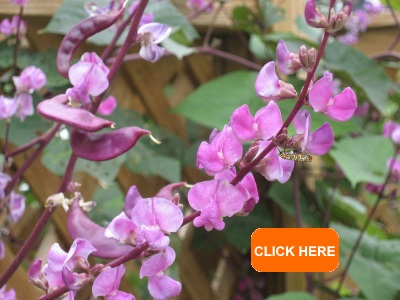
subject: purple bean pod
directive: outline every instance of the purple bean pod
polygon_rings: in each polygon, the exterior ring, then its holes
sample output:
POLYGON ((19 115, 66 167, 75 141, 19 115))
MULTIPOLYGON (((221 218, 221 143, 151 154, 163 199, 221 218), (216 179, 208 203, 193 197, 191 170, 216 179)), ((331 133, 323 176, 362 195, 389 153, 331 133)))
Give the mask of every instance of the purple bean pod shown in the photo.
POLYGON ((71 130, 70 138, 70 142, 73 153, 79 157, 92 161, 103 161, 112 159, 122 154, 131 149, 142 135, 149 134, 151 133, 149 131, 138 127, 126 127, 101 134, 97 134, 76 130, 71 130))
POLYGON ((98 131, 104 128, 112 127, 116 124, 108 120, 98 117, 86 110, 81 108, 76 108, 63 104, 68 101, 68 97, 64 94, 55 97, 51 99, 40 102, 37 107, 38 112, 44 117, 51 120, 68 125, 75 128, 86 131, 93 132, 98 131))
POLYGON ((92 255, 103 258, 114 259, 126 254, 134 249, 132 246, 122 244, 117 240, 113 238, 109 238, 105 237, 105 228, 95 223, 83 212, 78 203, 77 199, 70 207, 67 218, 67 229, 72 239, 81 238, 87 239, 97 250, 92 255))
POLYGON ((125 9, 124 5, 119 11, 113 14, 102 14, 86 18, 74 26, 64 37, 60 45, 57 55, 57 68, 61 75, 68 79, 68 73, 70 66, 72 58, 78 47, 86 40, 90 37, 99 32, 109 27, 115 23, 122 16, 125 9))

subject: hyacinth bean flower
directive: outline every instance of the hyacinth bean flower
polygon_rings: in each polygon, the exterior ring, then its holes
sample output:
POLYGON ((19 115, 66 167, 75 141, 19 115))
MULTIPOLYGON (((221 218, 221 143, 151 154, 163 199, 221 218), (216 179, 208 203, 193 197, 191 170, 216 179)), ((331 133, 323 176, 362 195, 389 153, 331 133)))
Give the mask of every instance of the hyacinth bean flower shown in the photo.
POLYGON ((214 228, 217 230, 224 230, 225 224, 223 221, 223 217, 229 217, 241 211, 245 202, 247 201, 239 189, 225 180, 215 179, 208 181, 200 182, 196 184, 189 190, 188 199, 190 206, 195 210, 201 212, 199 216, 194 219, 193 223, 195 227, 200 227, 204 226, 208 232, 214 228))
POLYGON ((257 96, 267 103, 271 101, 277 101, 285 99, 294 98, 297 96, 297 93, 293 86, 290 84, 280 80, 279 79, 276 73, 275 67, 275 63, 272 61, 264 65, 260 71, 256 79, 255 84, 255 89, 257 96))
MULTIPOLYGON (((391 157, 386 161, 386 165, 387 169, 388 169, 392 168, 391 171, 390 183, 391 182, 398 184, 400 180, 400 161, 395 157, 391 157)), ((367 183, 365 188, 371 193, 373 193, 378 194, 382 192, 385 186, 384 184, 367 183)), ((396 190, 394 190, 392 195, 389 194, 389 197, 393 195, 395 197, 397 197, 396 192, 396 190)))
POLYGON ((33 93, 33 91, 37 90, 43 87, 46 83, 47 79, 45 73, 41 69, 34 66, 29 66, 23 70, 19 76, 13 76, 13 80, 17 93, 33 93))
POLYGON ((289 52, 284 41, 284 40, 281 39, 278 44, 276 50, 276 54, 278 66, 280 72, 285 75, 289 75, 293 74, 297 71, 302 67, 299 59, 299 55, 294 53, 289 52))
POLYGON ((4 285, 0 290, 0 299, 5 300, 16 300, 16 294, 14 289, 8 289, 10 290, 6 291, 6 286, 4 285))
MULTIPOLYGON (((254 177, 252 173, 248 173, 239 183, 234 186, 242 193, 245 200, 243 207, 238 214, 243 216, 248 214, 252 211, 259 200, 259 196, 256 183, 254 177)), ((225 170, 215 175, 215 179, 222 179, 231 182, 235 178, 236 174, 236 170, 235 166, 225 170)))
MULTIPOLYGON (((17 34, 18 28, 18 24, 20 19, 19 16, 13 16, 11 20, 7 19, 2 20, 0 24, 0 33, 1 33, 5 36, 16 36, 17 34)), ((20 25, 19 34, 19 38, 22 38, 26 31, 26 25, 25 21, 21 20, 20 25)))
POLYGON ((186 5, 189 9, 194 10, 199 10, 208 12, 212 12, 213 10, 213 3, 212 1, 210 2, 206 0, 187 0, 186 3, 186 5))
POLYGON ((18 103, 14 99, 2 96, 1 94, 0 97, 0 119, 10 119, 16 112, 18 107, 18 103))
POLYGON ((122 277, 125 272, 125 265, 121 265, 115 268, 105 268, 96 278, 93 283, 92 289, 92 293, 94 297, 103 297, 107 300, 135 300, 134 296, 128 293, 123 292, 118 290, 120 283, 122 277))
POLYGON ((180 227, 183 221, 183 215, 181 210, 177 205, 166 199, 156 197, 143 199, 137 191, 136 187, 131 187, 126 198, 125 210, 131 209, 129 214, 122 213, 111 221, 106 230, 105 236, 115 238, 121 242, 135 246, 139 246, 147 242, 152 250, 156 251, 165 249, 169 243, 169 238, 165 235, 172 232, 176 232, 180 227))
POLYGON ((400 144, 400 124, 390 120, 384 124, 383 131, 383 135, 388 138, 391 138, 394 143, 399 144, 400 144))
POLYGON ((116 109, 117 105, 117 101, 115 97, 111 96, 109 96, 101 102, 99 108, 98 107, 98 112, 99 114, 107 116, 112 114, 112 112, 116 109))
POLYGON ((340 94, 333 96, 333 92, 334 86, 332 73, 328 72, 325 72, 323 77, 316 82, 311 88, 309 94, 309 105, 313 108, 315 112, 319 112, 323 113, 328 116, 337 121, 346 121, 350 119, 353 115, 357 108, 357 99, 356 95, 353 90, 349 87, 343 90, 340 94))
POLYGON ((319 128, 312 133, 310 133, 311 125, 311 113, 305 110, 300 110, 296 115, 293 122, 297 135, 293 136, 293 138, 296 142, 295 143, 295 149, 299 151, 318 156, 326 154, 331 148, 333 144, 334 140, 334 135, 333 130, 330 124, 326 122, 319 128))
POLYGON ((15 113, 18 118, 22 121, 28 116, 34 115, 33 99, 31 94, 23 93, 21 93, 16 96, 16 100, 18 107, 16 113, 15 113))
POLYGON ((97 96, 104 92, 108 88, 109 84, 107 76, 109 72, 109 70, 104 64, 100 57, 98 57, 96 53, 85 53, 79 62, 71 66, 68 72, 69 79, 73 87, 67 90, 66 93, 72 102, 83 104, 88 104, 90 101, 90 96, 97 96))
POLYGON ((243 105, 234 111, 231 117, 230 124, 232 130, 238 139, 242 141, 267 140, 274 136, 279 131, 282 126, 282 118, 280 110, 278 106, 275 102, 271 101, 268 105, 260 109, 253 118, 250 113, 247 104, 243 105))
POLYGON ((138 39, 141 43, 141 48, 138 54, 144 59, 151 62, 156 62, 161 58, 164 53, 165 49, 157 45, 157 44, 161 43, 164 39, 168 38, 171 32, 171 27, 163 24, 157 23, 151 23, 141 26, 138 30, 138 39))
POLYGON ((74 292, 79 289, 91 280, 90 270, 90 266, 87 258, 92 252, 96 250, 86 239, 75 239, 68 253, 62 250, 58 243, 53 244, 48 253, 47 262, 42 268, 42 259, 35 260, 31 265, 29 271, 29 280, 37 287, 47 290, 48 293, 66 285, 70 290, 64 299, 74 299, 74 292))
MULTIPOLYGON (((277 180, 281 183, 284 183, 288 181, 294 168, 294 161, 282 159, 279 155, 278 147, 274 147, 257 165, 254 170, 258 172, 265 177, 268 181, 273 181, 277 180)), ((258 147, 258 151, 257 155, 261 153, 264 149, 271 145, 271 141, 260 141, 258 147)))
POLYGON ((14 223, 18 222, 18 221, 22 216, 24 214, 25 208, 25 197, 12 191, 6 201, 6 203, 9 209, 9 219, 14 223))
POLYGON ((236 137, 231 127, 226 125, 220 133, 217 129, 214 129, 210 135, 209 143, 203 141, 200 145, 197 154, 197 160, 196 164, 199 169, 204 169, 207 174, 214 175, 233 165, 241 158, 243 151, 242 144, 236 137))
POLYGON ((11 0, 11 2, 15 4, 20 6, 24 6, 28 1, 29 0, 11 0))

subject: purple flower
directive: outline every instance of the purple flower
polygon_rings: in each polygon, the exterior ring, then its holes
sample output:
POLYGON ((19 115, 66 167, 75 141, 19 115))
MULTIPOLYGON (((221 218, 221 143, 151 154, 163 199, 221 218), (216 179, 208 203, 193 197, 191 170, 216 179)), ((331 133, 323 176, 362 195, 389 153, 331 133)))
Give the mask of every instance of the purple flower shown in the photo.
POLYGON ((105 232, 106 237, 111 237, 117 239, 121 242, 139 246, 146 242, 149 244, 150 248, 156 251, 165 249, 169 243, 169 238, 165 235, 172 232, 176 232, 180 227, 183 221, 183 215, 181 210, 177 205, 166 199, 156 197, 143 199, 137 191, 136 187, 132 186, 128 193, 126 198, 125 211, 131 211, 128 213, 122 213, 111 221, 105 232))
POLYGON ((150 23, 144 25, 139 28, 138 33, 138 39, 141 43, 141 48, 139 54, 142 58, 151 62, 156 62, 161 58, 164 53, 165 49, 157 45, 169 36, 171 32, 171 28, 166 25, 158 23, 150 23))
POLYGON ((14 99, 5 97, 1 95, 0 96, 0 119, 10 119, 16 112, 18 107, 18 103, 14 99))
MULTIPOLYGON (((91 275, 89 274, 90 268, 87 258, 89 254, 96 250, 86 239, 75 239, 68 253, 62 250, 58 243, 53 244, 48 253, 47 264, 42 269, 45 277, 48 283, 48 292, 50 292, 65 285, 72 291, 76 291, 91 280, 91 275)), ((38 278, 34 274, 38 274, 37 265, 40 263, 35 264, 30 272, 33 279, 38 278)))
POLYGON ((146 260, 144 261, 140 270, 140 278, 143 278, 145 276, 154 276, 159 274, 164 271, 175 261, 176 255, 174 251, 171 247, 167 246, 163 252, 154 254, 146 260))
POLYGON ((0 260, 3 260, 5 256, 6 252, 5 254, 5 246, 2 240, 0 240, 0 260))
MULTIPOLYGON (((279 152, 276 146, 260 161, 260 163, 253 169, 263 175, 267 180, 272 181, 278 180, 280 183, 284 183, 288 181, 290 177, 294 167, 294 161, 286 160, 278 156, 279 152)), ((266 148, 270 145, 271 141, 260 141, 259 146, 258 155, 266 148)))
POLYGON ((149 277, 148 287, 150 294, 154 299, 161 300, 168 299, 176 296, 180 294, 182 287, 181 283, 175 280, 168 276, 166 276, 161 273, 161 274, 149 277))
POLYGON ((333 130, 329 123, 325 122, 322 126, 310 134, 311 124, 311 113, 305 110, 300 110, 296 115, 293 122, 297 135, 292 138, 297 142, 298 147, 296 150, 318 156, 326 154, 329 151, 333 144, 334 139, 334 135, 333 130))
POLYGON ((7 205, 9 209, 9 217, 12 222, 15 223, 21 218, 24 213, 25 209, 25 197, 12 191, 6 201, 7 205))
MULTIPOLYGON (((1 33, 5 36, 17 35, 19 19, 19 16, 13 16, 11 20, 7 19, 2 20, 0 24, 0 33, 1 33)), ((26 23, 22 19, 20 23, 19 38, 22 38, 26 31, 26 23)))
POLYGON ((315 112, 321 112, 327 115, 333 119, 337 121, 346 121, 350 119, 353 115, 357 108, 357 99, 355 94, 353 90, 349 87, 345 89, 339 94, 333 97, 333 90, 334 86, 332 73, 328 72, 325 72, 323 77, 316 82, 311 88, 309 94, 309 102, 311 106, 315 112))
POLYGON ((0 299, 3 300, 16 300, 16 294, 14 289, 8 289, 10 290, 6 291, 6 286, 4 285, 0 290, 0 299))
POLYGON ((111 96, 110 96, 101 102, 101 103, 98 109, 98 113, 106 116, 111 115, 117 106, 117 101, 115 97, 111 96))
POLYGON ((222 218, 227 216, 230 217, 241 210, 246 200, 238 188, 235 187, 225 180, 215 179, 214 180, 206 181, 195 184, 189 191, 188 196, 188 200, 190 205, 194 210, 201 211, 200 216, 196 217, 193 222, 194 226, 199 227, 204 226, 206 230, 210 231, 214 228, 217 230, 221 230, 225 227, 225 223, 223 222, 222 218))
POLYGON ((272 61, 266 64, 260 71, 257 77, 255 84, 255 90, 258 97, 262 98, 262 100, 268 103, 270 101, 277 101, 285 99, 293 98, 297 96, 297 92, 292 85, 287 83, 280 80, 277 75, 275 69, 275 63, 272 61))
POLYGON ((400 124, 390 120, 384 124, 383 131, 383 135, 388 138, 391 138, 394 143, 399 144, 400 144, 400 124))
POLYGON ((183 214, 179 207, 168 200, 161 198, 152 198, 147 198, 138 202, 132 210, 131 217, 132 215, 132 220, 139 229, 137 238, 138 246, 146 242, 147 242, 152 250, 163 250, 169 243, 169 238, 164 234, 168 234, 172 232, 176 232, 180 227, 183 221, 183 214))
POLYGON ((10 182, 12 178, 7 174, 2 172, 0 172, 0 199, 4 198, 5 196, 5 191, 4 191, 8 183, 9 182, 10 182))
POLYGON ((286 46, 284 40, 281 39, 278 44, 276 50, 276 54, 278 66, 280 72, 285 75, 289 75, 294 73, 300 69, 302 67, 299 59, 299 55, 294 53, 289 52, 289 51, 286 46))
POLYGON ((325 16, 321 14, 321 13, 316 6, 315 0, 307 0, 305 8, 305 19, 307 24, 312 27, 319 28, 327 28, 328 26, 328 22, 325 17, 325 16))
POLYGON ((90 102, 90 96, 97 96, 104 92, 108 88, 109 84, 107 76, 109 71, 102 61, 97 55, 96 53, 85 53, 81 58, 81 60, 70 68, 68 73, 70 81, 73 87, 66 91, 67 96, 76 102, 86 104, 90 102))
POLYGON ((199 169, 204 169, 207 174, 214 175, 233 165, 241 158, 243 150, 242 145, 237 139, 230 126, 225 126, 223 130, 220 132, 216 129, 211 133, 209 143, 203 141, 200 145, 197 154, 197 160, 196 164, 199 169))
POLYGON ((274 136, 280 129, 282 125, 282 119, 280 110, 278 106, 275 102, 271 101, 268 105, 260 109, 253 118, 250 113, 247 104, 243 105, 234 111, 231 117, 230 125, 235 135, 242 141, 263 140, 267 140, 274 136))
POLYGON ((25 93, 21 93, 16 96, 16 102, 18 106, 16 113, 16 114, 22 122, 28 116, 30 116, 34 114, 33 100, 32 95, 25 93))
POLYGON ((48 282, 42 268, 42 259, 40 258, 32 262, 29 269, 28 275, 29 281, 37 287, 46 291, 48 290, 49 286, 48 282))
MULTIPOLYGON (((256 183, 254 177, 252 173, 248 173, 239 183, 234 186, 240 191, 244 198, 245 202, 241 211, 237 214, 243 215, 247 215, 252 211, 259 200, 259 196, 256 183)), ((225 170, 215 176, 215 179, 221 179, 225 180, 229 182, 233 180, 236 175, 236 170, 234 166, 230 168, 225 170)))
POLYGON ((13 76, 13 81, 15 85, 16 91, 18 93, 33 93, 33 91, 37 90, 43 87, 46 83, 47 79, 45 73, 41 69, 34 66, 29 66, 23 70, 19 76, 13 76))
POLYGON ((125 271, 125 265, 121 265, 115 268, 106 268, 98 275, 93 284, 92 288, 92 292, 94 297, 103 297, 107 300, 135 300, 135 297, 132 295, 118 290, 120 283, 122 277, 125 271))

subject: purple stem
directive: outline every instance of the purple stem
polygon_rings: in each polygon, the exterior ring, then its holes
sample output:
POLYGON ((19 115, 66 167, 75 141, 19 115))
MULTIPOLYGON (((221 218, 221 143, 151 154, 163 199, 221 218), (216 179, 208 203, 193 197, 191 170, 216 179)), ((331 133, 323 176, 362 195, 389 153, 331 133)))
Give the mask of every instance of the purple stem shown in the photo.
POLYGON ((209 25, 205 36, 203 42, 203 46, 209 46, 210 39, 214 28, 215 22, 222 9, 224 5, 224 2, 220 1, 222 2, 219 2, 219 5, 217 9, 213 15, 211 21, 209 25))
POLYGON ((20 33, 20 29, 22 21, 24 6, 20 6, 19 14, 19 18, 17 28, 16 38, 16 42, 14 46, 13 53, 13 69, 14 75, 16 75, 18 71, 18 65, 17 67, 18 57, 18 50, 20 42, 20 38, 19 37, 20 33))

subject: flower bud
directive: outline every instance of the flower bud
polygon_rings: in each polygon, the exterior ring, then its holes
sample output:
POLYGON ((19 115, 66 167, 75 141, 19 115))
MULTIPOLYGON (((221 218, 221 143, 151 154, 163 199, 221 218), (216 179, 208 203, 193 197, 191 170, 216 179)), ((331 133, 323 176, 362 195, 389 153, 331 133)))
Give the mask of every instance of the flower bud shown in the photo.
POLYGON ((328 26, 328 22, 324 15, 321 14, 321 13, 316 6, 315 0, 307 0, 307 2, 305 8, 305 19, 307 24, 312 27, 317 28, 327 28, 328 26))
POLYGON ((299 58, 303 69, 307 72, 311 72, 314 67, 316 60, 316 52, 314 48, 311 48, 311 49, 307 51, 306 47, 303 45, 302 45, 299 50, 299 58))

